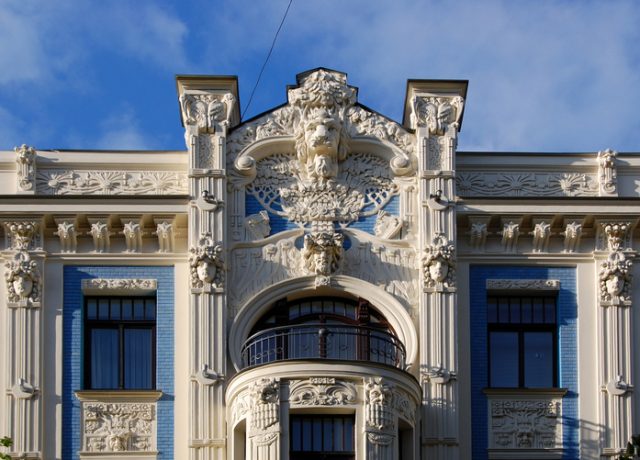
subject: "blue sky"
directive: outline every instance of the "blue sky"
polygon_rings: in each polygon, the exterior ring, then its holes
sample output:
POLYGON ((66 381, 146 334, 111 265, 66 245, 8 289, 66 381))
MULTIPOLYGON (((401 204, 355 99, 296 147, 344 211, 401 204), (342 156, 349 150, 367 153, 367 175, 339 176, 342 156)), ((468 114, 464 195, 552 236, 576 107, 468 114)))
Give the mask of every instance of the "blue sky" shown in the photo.
MULTIPOLYGON (((285 101, 285 88, 299 72, 321 66, 347 72, 351 84, 359 87, 359 102, 400 121, 407 78, 469 79, 470 83, 459 149, 468 150, 529 151, 596 151, 608 147, 621 151, 640 151, 640 1, 424 0, 295 0, 245 119, 285 101)), ((1 0, 0 5, 0 150, 24 143, 43 149, 184 149, 174 82, 175 74, 238 74, 241 104, 245 106, 288 0, 188 0, 171 2, 159 0, 1 0)))

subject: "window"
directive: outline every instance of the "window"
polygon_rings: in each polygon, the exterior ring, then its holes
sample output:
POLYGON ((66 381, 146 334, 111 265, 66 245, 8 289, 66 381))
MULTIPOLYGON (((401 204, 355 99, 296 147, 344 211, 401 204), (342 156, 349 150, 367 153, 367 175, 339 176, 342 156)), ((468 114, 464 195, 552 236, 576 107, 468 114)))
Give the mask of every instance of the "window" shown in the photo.
POLYGON ((557 370, 558 366, 557 345, 556 296, 489 295, 487 304, 489 360, 489 386, 507 388, 551 388, 557 386, 557 370))
POLYGON ((155 297, 85 297, 84 337, 85 351, 85 389, 110 389, 146 390, 155 388, 155 346, 156 302, 155 297))
POLYGON ((291 414, 290 419, 290 460, 314 460, 319 459, 350 460, 355 459, 354 438, 354 415, 299 415, 291 414))

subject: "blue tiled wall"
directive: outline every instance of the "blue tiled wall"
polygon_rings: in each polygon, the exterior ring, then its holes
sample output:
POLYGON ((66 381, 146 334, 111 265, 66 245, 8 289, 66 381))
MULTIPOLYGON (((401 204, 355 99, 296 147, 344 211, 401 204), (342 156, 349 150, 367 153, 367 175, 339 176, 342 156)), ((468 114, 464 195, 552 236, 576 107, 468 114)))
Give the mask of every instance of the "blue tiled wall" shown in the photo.
POLYGON ((156 336, 157 346, 156 387, 164 393, 158 402, 157 409, 158 426, 157 441, 160 459, 167 460, 173 459, 173 450, 174 352, 174 267, 94 266, 65 266, 64 271, 63 351, 63 460, 78 460, 78 452, 81 446, 80 433, 81 414, 79 401, 75 398, 74 392, 83 388, 83 330, 82 317, 83 297, 81 287, 81 279, 98 278, 141 278, 156 279, 158 283, 156 336))
POLYGON ((563 400, 563 433, 564 459, 571 460, 579 459, 579 437, 577 343, 577 306, 576 277, 574 268, 552 267, 495 266, 471 266, 470 271, 470 307, 472 394, 472 447, 474 460, 487 460, 487 422, 488 418, 486 397, 482 390, 488 386, 487 325, 487 300, 486 279, 560 279, 560 291, 558 297, 559 355, 559 386, 569 390, 563 400))

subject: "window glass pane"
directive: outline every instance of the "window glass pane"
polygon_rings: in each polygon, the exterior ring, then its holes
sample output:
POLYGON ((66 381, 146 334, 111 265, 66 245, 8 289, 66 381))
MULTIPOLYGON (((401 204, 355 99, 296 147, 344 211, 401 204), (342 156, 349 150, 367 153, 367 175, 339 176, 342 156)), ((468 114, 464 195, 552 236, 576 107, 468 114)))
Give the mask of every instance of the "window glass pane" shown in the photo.
POLYGON ((151 389, 152 387, 152 329, 132 329, 124 329, 124 387, 127 389, 151 389))
POLYGON ((134 319, 137 320, 143 320, 144 318, 144 299, 135 299, 134 302, 134 319))
POLYGON ((155 299, 147 299, 145 302, 145 319, 150 320, 154 320, 156 316, 156 304, 155 299))
POLYGON ((119 299, 112 299, 110 303, 111 304, 111 308, 110 319, 113 320, 119 320, 120 318, 120 303, 119 299))
POLYGON ((553 387, 553 334, 550 332, 526 332, 524 335, 524 357, 525 387, 536 388, 548 388, 553 387))
POLYGON ((527 297, 526 297, 521 300, 522 307, 521 322, 524 323, 531 323, 532 321, 532 305, 531 298, 527 297))
POLYGON ((333 451, 333 427, 332 418, 328 417, 323 419, 324 425, 323 435, 324 439, 323 443, 324 445, 324 451, 333 451))
POLYGON ((88 299, 87 302, 87 318, 91 320, 93 320, 97 319, 97 303, 95 299, 88 299))
POLYGON ((102 320, 108 320, 109 318, 110 312, 109 303, 109 299, 103 298, 104 299, 99 299, 99 319, 102 320))
POLYGON ((118 375, 119 369, 119 334, 117 329, 100 329, 96 328, 91 330, 90 337, 91 342, 90 346, 91 360, 91 389, 115 389, 119 387, 118 375))
POLYGON ((312 451, 312 420, 306 417, 303 421, 303 428, 302 451, 312 451))
POLYGON ((344 432, 345 445, 344 446, 344 451, 349 452, 354 451, 354 440, 353 442, 354 432, 353 428, 354 426, 354 421, 353 417, 345 417, 344 432))
POLYGON ((312 313, 321 313, 325 312, 323 306, 323 302, 319 301, 313 301, 312 304, 312 313))
POLYGON ((510 312, 511 318, 510 316, 511 323, 519 323, 521 322, 520 313, 520 299, 518 298, 511 298, 510 301, 510 312))
POLYGON ((123 299, 122 304, 122 319, 125 320, 132 320, 133 318, 133 304, 132 299, 123 299))
POLYGON ((334 443, 333 450, 338 451, 344 451, 344 445, 343 441, 344 435, 343 422, 344 418, 334 418, 334 443))
POLYGON ((533 322, 536 323, 542 323, 543 321, 543 311, 544 307, 542 298, 537 297, 533 299, 533 322))
POLYGON ((545 301, 545 323, 548 323, 552 324, 556 322, 555 302, 555 298, 546 298, 545 301))
POLYGON ((487 307, 487 321, 490 323, 495 323, 498 321, 497 306, 497 299, 494 297, 490 297, 488 298, 487 307))
POLYGON ((323 452, 322 437, 322 420, 318 418, 313 418, 313 430, 312 434, 313 438, 313 451, 318 452, 323 452))
POLYGON ((302 444, 301 442, 302 438, 301 427, 301 423, 300 419, 296 417, 292 417, 291 425, 292 447, 294 451, 300 451, 302 444))
POLYGON ((509 321, 509 306, 508 299, 506 298, 500 298, 499 301, 499 322, 502 323, 508 323, 509 321))
POLYGON ((492 387, 518 387, 518 334, 514 332, 491 332, 490 337, 490 383, 492 387))

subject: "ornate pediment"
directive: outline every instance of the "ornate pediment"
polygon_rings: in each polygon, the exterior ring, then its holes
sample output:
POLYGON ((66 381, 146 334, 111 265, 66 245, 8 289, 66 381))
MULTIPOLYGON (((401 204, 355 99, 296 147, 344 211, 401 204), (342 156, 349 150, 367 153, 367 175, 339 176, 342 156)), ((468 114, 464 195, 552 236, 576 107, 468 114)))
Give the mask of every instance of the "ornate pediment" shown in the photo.
POLYGON ((337 222, 346 225, 364 216, 373 215, 380 211, 399 190, 394 177, 412 172, 413 136, 397 124, 356 104, 356 90, 346 84, 346 76, 342 73, 320 69, 299 76, 299 85, 288 91, 289 104, 240 127, 230 134, 227 145, 232 181, 246 184, 246 192, 256 198, 266 210, 304 226, 327 228, 319 222, 337 222), (359 138, 376 142, 386 148, 367 148, 365 143, 355 142, 359 138), (264 149, 266 143, 275 139, 278 143, 264 149))

